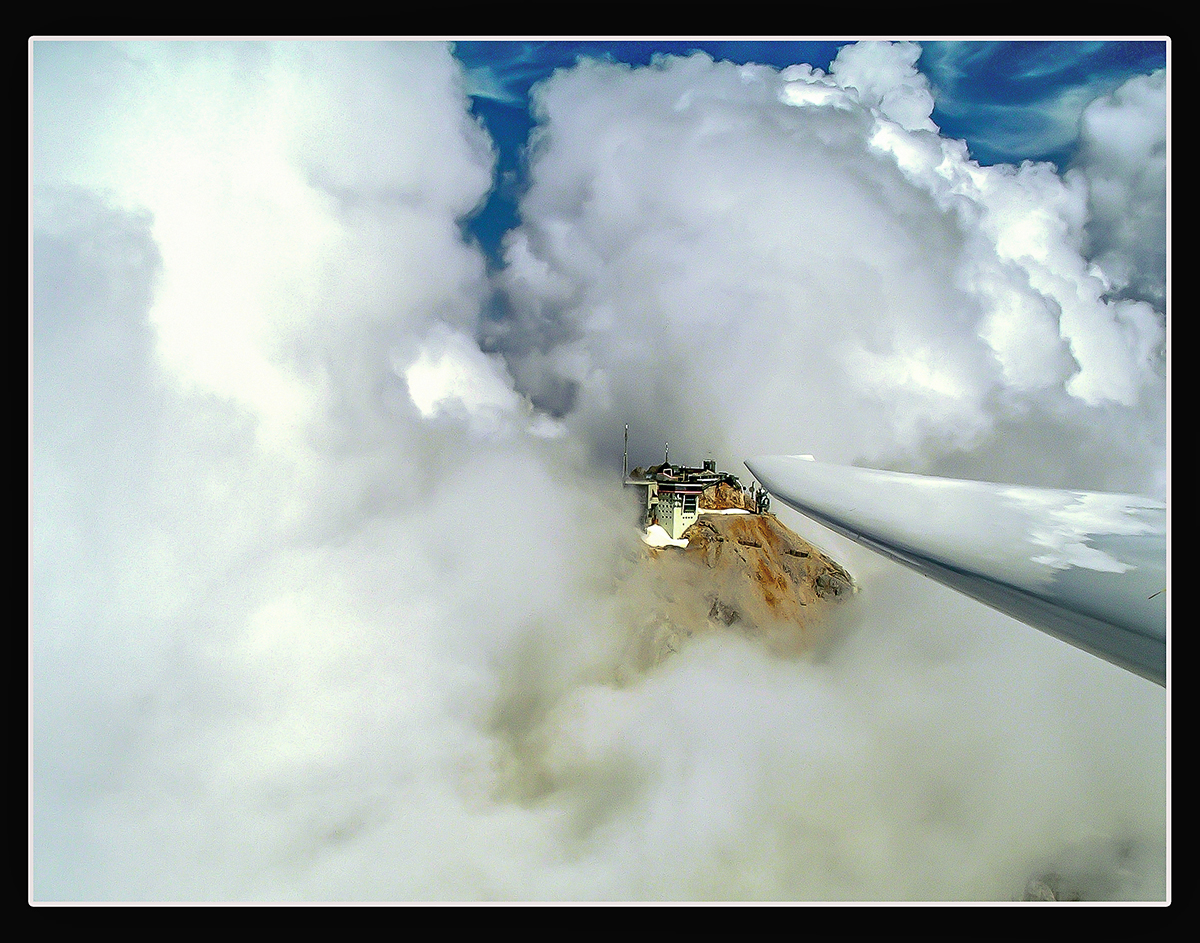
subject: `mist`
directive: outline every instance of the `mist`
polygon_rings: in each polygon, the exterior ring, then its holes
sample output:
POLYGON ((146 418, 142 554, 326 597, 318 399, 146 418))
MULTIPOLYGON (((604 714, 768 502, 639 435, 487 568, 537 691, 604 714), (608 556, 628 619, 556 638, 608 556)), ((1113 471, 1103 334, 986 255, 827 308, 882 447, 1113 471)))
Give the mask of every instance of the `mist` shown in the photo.
POLYGON ((631 466, 671 456, 733 470, 753 454, 806 452, 823 460, 1056 487, 1168 495, 1165 177, 1165 75, 1136 79, 1086 109, 1077 164, 980 165, 936 127, 915 43, 846 46, 831 68, 740 66, 696 54, 637 68, 585 59, 538 85, 520 220, 494 273, 462 227, 495 185, 496 148, 470 110, 465 73, 445 45, 425 42, 33 42, 30 62, 30 899, 36 901, 1014 901, 1031 877, 1055 872, 1086 900, 1168 899, 1167 698, 1165 691, 885 561, 782 508, 779 518, 844 564, 859 585, 819 651, 789 660, 734 634, 707 637, 648 672, 628 660, 642 601, 624 590, 640 544, 619 474, 622 424, 631 424, 631 466))

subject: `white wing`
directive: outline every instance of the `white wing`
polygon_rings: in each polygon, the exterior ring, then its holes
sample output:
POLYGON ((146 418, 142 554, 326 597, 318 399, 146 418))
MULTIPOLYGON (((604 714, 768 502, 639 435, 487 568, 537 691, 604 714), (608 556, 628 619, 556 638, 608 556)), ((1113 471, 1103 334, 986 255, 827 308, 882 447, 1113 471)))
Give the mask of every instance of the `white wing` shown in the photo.
POLYGON ((768 456, 748 460, 745 465, 773 496, 833 530, 1026 623, 1165 686, 1167 606, 1166 505, 1158 500, 1132 495, 1044 489, 933 477, 819 463, 806 456, 768 456))

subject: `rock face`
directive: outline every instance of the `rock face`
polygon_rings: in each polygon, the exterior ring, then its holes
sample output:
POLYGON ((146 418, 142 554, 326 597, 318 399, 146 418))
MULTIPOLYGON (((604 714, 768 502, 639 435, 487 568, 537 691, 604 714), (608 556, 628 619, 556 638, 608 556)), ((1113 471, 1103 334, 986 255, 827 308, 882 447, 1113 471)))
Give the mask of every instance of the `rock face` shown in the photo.
POLYGON ((732 486, 727 482, 723 481, 704 490, 699 497, 698 505, 701 510, 741 509, 753 513, 756 509, 753 500, 749 494, 741 489, 732 486))
MULTIPOLYGON (((781 654, 800 654, 819 642, 830 607, 853 592, 854 582, 846 570, 769 514, 733 513, 704 513, 683 535, 688 541, 687 548, 646 549, 646 559, 631 577, 631 589, 643 611, 635 661, 642 670, 652 667, 697 635, 717 631, 732 631, 760 639, 781 654)), ((717 485, 715 500, 727 500, 738 491, 722 496, 717 485)))

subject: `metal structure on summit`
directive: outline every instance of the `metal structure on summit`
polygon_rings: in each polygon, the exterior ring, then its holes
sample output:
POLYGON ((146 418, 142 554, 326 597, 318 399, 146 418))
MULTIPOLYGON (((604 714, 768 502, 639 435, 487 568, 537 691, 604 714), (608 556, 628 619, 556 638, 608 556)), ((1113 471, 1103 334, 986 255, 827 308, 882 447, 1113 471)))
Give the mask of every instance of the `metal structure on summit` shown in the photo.
POLYGON ((663 463, 646 469, 636 468, 631 474, 628 469, 628 427, 626 423, 623 468, 624 485, 628 488, 645 488, 645 499, 641 502, 642 514, 641 527, 647 528, 656 524, 664 529, 672 539, 681 539, 683 534, 698 518, 702 511, 701 498, 706 491, 724 484, 737 491, 749 494, 758 514, 763 514, 769 511, 769 496, 755 485, 747 492, 736 475, 717 470, 715 460, 707 459, 699 466, 672 464, 669 457, 669 442, 664 445, 663 463))

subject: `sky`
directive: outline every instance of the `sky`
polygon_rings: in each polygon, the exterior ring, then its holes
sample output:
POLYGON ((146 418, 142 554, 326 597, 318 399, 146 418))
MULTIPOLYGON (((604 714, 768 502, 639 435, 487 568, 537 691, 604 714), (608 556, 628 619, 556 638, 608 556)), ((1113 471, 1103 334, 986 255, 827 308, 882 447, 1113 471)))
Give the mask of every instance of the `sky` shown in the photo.
POLYGON ((1169 74, 1166 41, 807 42, 31 41, 29 64, 29 896, 31 901, 757 901, 1014 901, 1031 878, 1054 872, 1087 900, 1169 900, 1168 692, 888 562, 781 507, 779 518, 847 566, 860 590, 832 616, 831 642, 809 658, 782 658, 731 632, 689 646, 650 672, 630 663, 647 607, 626 580, 641 545, 619 475, 623 424, 630 424, 630 464, 710 459, 748 480, 744 459, 775 452, 918 473, 1169 498, 1168 300, 1169 74))

